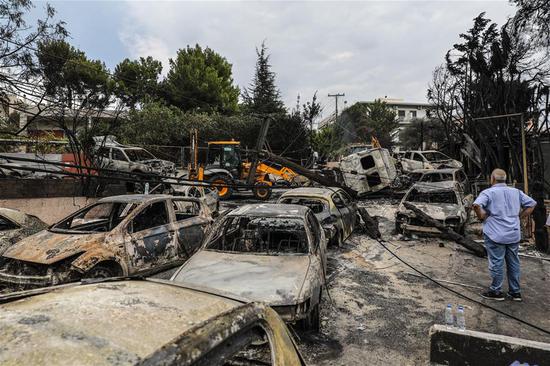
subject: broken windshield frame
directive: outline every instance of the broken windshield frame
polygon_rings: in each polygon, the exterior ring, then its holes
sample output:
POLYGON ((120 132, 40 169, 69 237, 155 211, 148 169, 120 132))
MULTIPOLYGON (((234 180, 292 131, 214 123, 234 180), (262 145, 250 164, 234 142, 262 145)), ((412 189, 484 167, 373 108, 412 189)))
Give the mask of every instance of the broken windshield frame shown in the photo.
POLYGON ((308 255, 310 251, 309 237, 303 219, 295 217, 268 217, 246 216, 225 216, 215 226, 209 235, 203 247, 206 250, 228 253, 262 255, 308 255))
POLYGON ((433 152, 424 152, 422 153, 426 160, 432 162, 438 161, 451 160, 451 158, 440 152, 435 151, 433 152))
POLYGON ((412 189, 407 196, 405 200, 407 202, 423 203, 434 204, 458 204, 458 199, 456 193, 453 191, 443 191, 425 192, 421 192, 415 189, 412 189))
POLYGON ((311 209, 314 214, 319 214, 325 211, 328 211, 329 209, 328 201, 324 199, 308 197, 289 196, 283 198, 280 203, 285 204, 293 204, 298 205, 305 206, 311 209))
POLYGON ((115 228, 132 212, 140 205, 138 203, 118 202, 98 202, 79 211, 50 227, 48 231, 60 233, 86 234, 95 233, 110 232, 115 228))
POLYGON ((156 159, 156 157, 154 156, 146 150, 144 149, 133 148, 131 149, 124 149, 124 151, 128 157, 132 162, 137 162, 156 159))
POLYGON ((20 228, 20 226, 14 222, 9 219, 5 217, 0 215, 0 232, 3 231, 18 229, 20 228))
POLYGON ((454 181, 453 174, 451 173, 429 172, 431 173, 426 173, 418 180, 421 182, 431 182, 433 183, 437 182, 450 181, 454 181))

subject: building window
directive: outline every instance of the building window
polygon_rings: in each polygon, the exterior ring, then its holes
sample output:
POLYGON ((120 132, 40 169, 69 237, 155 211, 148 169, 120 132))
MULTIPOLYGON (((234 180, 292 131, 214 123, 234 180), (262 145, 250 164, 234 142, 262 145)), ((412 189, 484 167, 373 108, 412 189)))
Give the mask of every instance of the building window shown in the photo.
POLYGON ((399 120, 404 120, 405 118, 405 111, 403 110, 398 110, 398 116, 399 120))
POLYGON ((416 118, 417 116, 417 112, 415 111, 410 111, 410 117, 412 118, 416 118))

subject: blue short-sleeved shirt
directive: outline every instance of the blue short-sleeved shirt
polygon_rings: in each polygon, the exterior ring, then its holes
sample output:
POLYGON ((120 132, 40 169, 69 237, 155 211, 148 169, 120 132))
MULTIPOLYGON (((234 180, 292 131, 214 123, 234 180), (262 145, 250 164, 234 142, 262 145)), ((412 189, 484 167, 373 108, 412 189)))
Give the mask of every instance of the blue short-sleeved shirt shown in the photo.
POLYGON ((482 191, 473 204, 478 205, 486 212, 488 216, 483 223, 483 233, 489 237, 492 241, 502 244, 510 244, 517 243, 521 240, 521 236, 519 214, 522 208, 536 206, 536 201, 518 189, 506 186, 504 183, 500 183, 482 191))

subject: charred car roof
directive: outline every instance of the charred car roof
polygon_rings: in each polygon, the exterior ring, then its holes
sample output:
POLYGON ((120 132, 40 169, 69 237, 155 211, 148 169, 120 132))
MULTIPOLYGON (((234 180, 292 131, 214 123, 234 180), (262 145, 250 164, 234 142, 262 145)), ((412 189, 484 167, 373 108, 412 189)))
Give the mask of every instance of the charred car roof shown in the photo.
POLYGON ((283 194, 282 197, 297 196, 317 197, 324 198, 329 200, 334 193, 340 189, 336 187, 332 188, 307 187, 306 187, 296 188, 288 191, 283 194))
POLYGON ((131 195, 124 195, 114 196, 103 198, 98 201, 102 203, 107 202, 135 203, 146 202, 152 202, 158 200, 171 199, 198 201, 197 202, 201 201, 195 198, 187 197, 175 196, 160 194, 135 194, 131 195))
POLYGON ((412 186, 410 190, 415 190, 419 192, 426 193, 441 191, 452 191, 457 190, 457 183, 453 181, 442 181, 440 182, 420 182, 416 183, 412 186))
POLYGON ((273 204, 260 203, 256 204, 248 204, 234 210, 227 215, 230 216, 251 216, 274 217, 292 217, 303 218, 307 213, 310 208, 301 205, 281 204, 273 204))
POLYGON ((417 169, 412 171, 411 173, 449 173, 451 174, 457 171, 462 170, 461 168, 444 168, 442 169, 417 169))

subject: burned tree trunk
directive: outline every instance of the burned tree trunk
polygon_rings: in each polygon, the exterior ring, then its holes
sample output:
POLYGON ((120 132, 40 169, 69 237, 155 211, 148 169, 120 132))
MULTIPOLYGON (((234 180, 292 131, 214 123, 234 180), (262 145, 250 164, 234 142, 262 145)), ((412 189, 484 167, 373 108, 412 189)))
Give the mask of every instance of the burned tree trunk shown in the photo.
POLYGON ((260 152, 260 156, 268 159, 276 163, 280 164, 289 168, 311 180, 328 187, 338 187, 343 189, 354 198, 358 197, 357 196, 357 192, 344 185, 342 185, 329 178, 316 173, 302 166, 282 157, 269 152, 265 150, 260 152))
POLYGON ((444 235, 473 252, 476 256, 481 257, 485 257, 487 256, 485 248, 480 244, 457 233, 440 222, 432 218, 412 204, 404 202, 404 206, 408 209, 414 212, 417 217, 426 223, 436 228, 441 231, 444 235))
POLYGON ((535 226, 535 233, 534 231, 536 247, 540 252, 549 253, 549 240, 548 235, 545 224, 546 223, 547 215, 545 206, 544 201, 544 187, 542 181, 536 181, 532 186, 532 196, 537 203, 533 212, 532 215, 535 226))

